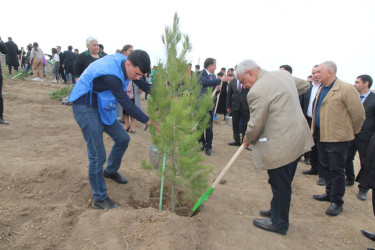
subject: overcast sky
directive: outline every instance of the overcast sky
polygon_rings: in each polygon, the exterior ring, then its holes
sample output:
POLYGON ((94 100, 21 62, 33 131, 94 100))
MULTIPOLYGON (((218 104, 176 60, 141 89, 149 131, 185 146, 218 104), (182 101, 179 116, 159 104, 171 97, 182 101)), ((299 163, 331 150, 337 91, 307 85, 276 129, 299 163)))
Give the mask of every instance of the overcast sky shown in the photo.
POLYGON ((135 1, 92 0, 88 1, 66 0, 57 2, 40 0, 26 1, 22 0, 14 2, 5 1, 1 3, 1 23, 0 36, 5 42, 10 35, 20 48, 36 40, 45 53, 50 53, 52 47, 59 45, 65 50, 69 44, 83 52, 86 48, 85 41, 87 37, 94 36, 103 44, 107 53, 111 54, 126 44, 131 44, 137 49, 146 50, 150 55, 153 64, 164 58, 165 52, 161 39, 165 25, 172 25, 174 12, 178 13, 180 20, 180 30, 190 36, 193 47, 187 58, 195 65, 199 60, 202 69, 205 58, 210 57, 217 59, 217 73, 221 67, 233 67, 244 59, 253 59, 265 70, 276 70, 281 64, 290 64, 293 68, 293 75, 305 78, 310 74, 312 66, 326 60, 331 60, 337 63, 339 78, 352 84, 359 74, 368 74, 375 78, 375 0, 350 1, 346 0, 301 0, 223 1, 219 0, 191 1, 166 0, 152 1, 139 0, 135 1))

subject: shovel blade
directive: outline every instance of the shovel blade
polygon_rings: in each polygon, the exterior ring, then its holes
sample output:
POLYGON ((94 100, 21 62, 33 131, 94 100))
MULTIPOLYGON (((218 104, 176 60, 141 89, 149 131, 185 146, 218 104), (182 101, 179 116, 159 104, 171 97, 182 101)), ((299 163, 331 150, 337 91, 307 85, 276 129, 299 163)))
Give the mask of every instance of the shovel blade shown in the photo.
POLYGON ((211 194, 214 190, 213 186, 212 188, 211 186, 206 193, 201 196, 195 204, 192 210, 193 212, 192 216, 195 215, 195 214, 203 202, 206 201, 211 194))

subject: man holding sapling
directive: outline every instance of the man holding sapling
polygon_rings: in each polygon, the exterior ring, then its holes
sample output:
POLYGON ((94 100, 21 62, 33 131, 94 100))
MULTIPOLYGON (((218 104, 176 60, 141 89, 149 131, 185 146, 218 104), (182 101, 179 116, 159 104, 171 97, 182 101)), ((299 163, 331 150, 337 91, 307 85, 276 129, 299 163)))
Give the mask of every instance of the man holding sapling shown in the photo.
MULTIPOLYGON (((144 91, 149 92, 150 88, 149 84, 143 80, 141 76, 150 72, 150 59, 148 54, 142 50, 135 50, 127 57, 121 53, 117 53, 113 55, 109 55, 90 64, 80 77, 71 93, 68 100, 73 103, 73 113, 76 120, 81 129, 87 145, 87 149, 89 160, 89 179, 93 192, 93 201, 92 206, 97 209, 109 209, 120 207, 108 197, 107 190, 104 178, 108 178, 120 184, 126 184, 127 180, 125 176, 121 175, 118 171, 120 167, 123 156, 128 146, 130 139, 129 135, 121 124, 117 119, 117 104, 120 103, 124 110, 130 115, 139 121, 149 125, 152 123, 150 118, 139 108, 131 101, 126 93, 127 86, 130 80, 144 91), (103 165, 106 160, 106 154, 103 139, 103 132, 105 132, 115 141, 107 161, 107 165, 103 173, 103 165)), ((155 130, 159 130, 158 124, 155 130)))

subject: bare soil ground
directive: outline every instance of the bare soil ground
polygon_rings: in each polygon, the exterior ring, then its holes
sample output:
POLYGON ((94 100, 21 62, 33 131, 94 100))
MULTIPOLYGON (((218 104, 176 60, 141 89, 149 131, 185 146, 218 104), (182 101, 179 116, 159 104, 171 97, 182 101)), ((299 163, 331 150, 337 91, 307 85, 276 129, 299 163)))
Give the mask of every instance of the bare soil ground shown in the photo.
MULTIPOLYGON (((370 200, 364 201, 357 200, 358 187, 353 186, 346 189, 344 212, 335 218, 324 215, 329 203, 312 200, 312 194, 323 194, 324 188, 316 185, 317 176, 305 176, 300 173, 310 167, 300 161, 293 184, 293 192, 290 216, 290 228, 286 237, 254 228, 252 220, 259 217, 259 209, 267 209, 272 196, 266 171, 256 170, 252 165, 252 152, 245 150, 225 177, 225 183, 219 185, 199 213, 193 217, 178 216, 165 206, 163 212, 148 206, 157 203, 154 192, 160 182, 155 170, 147 171, 141 167, 141 160, 149 158, 150 135, 143 124, 137 123, 137 133, 131 135, 131 141, 119 171, 128 177, 129 183, 122 186, 106 179, 109 195, 114 201, 121 205, 120 209, 101 211, 90 208, 91 190, 88 181, 88 162, 85 143, 80 130, 73 117, 71 108, 49 98, 48 93, 63 86, 51 83, 49 77, 42 83, 38 82, 6 79, 3 91, 5 106, 4 117, 10 122, 10 126, 0 125, 0 249, 358 249, 375 248, 375 244, 361 235, 360 229, 375 231, 374 217, 370 200)), ((221 121, 214 125, 214 138, 212 155, 206 158, 205 163, 215 166, 210 181, 215 179, 237 149, 226 145, 232 140, 232 129, 221 121)), ((111 150, 112 141, 109 136, 104 136, 107 153, 111 150)), ((358 172, 359 163, 357 158, 355 164, 358 172)), ((143 98, 142 105, 147 105, 143 98)))

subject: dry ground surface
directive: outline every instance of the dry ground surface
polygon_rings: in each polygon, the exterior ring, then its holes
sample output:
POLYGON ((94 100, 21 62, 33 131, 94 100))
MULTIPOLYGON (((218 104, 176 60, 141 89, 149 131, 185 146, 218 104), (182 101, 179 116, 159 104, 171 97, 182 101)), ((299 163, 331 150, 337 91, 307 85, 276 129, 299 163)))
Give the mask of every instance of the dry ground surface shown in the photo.
MULTIPOLYGON (((85 143, 80 130, 73 117, 71 108, 49 98, 48 93, 63 86, 51 83, 50 77, 42 83, 38 82, 6 79, 3 93, 5 104, 5 118, 10 122, 10 126, 0 125, 0 249, 358 249, 375 248, 375 244, 361 235, 360 229, 375 231, 374 217, 370 200, 362 202, 356 198, 358 190, 356 185, 346 189, 344 212, 335 218, 324 215, 329 203, 312 200, 312 194, 323 194, 324 188, 316 185, 317 176, 305 176, 300 173, 309 168, 300 160, 294 181, 290 217, 290 228, 286 237, 254 228, 252 220, 259 217, 259 209, 268 209, 272 194, 268 184, 266 171, 256 170, 251 164, 252 152, 244 150, 225 177, 226 182, 218 187, 195 217, 185 217, 169 212, 167 207, 163 212, 151 207, 144 207, 134 204, 145 204, 150 198, 150 190, 161 183, 154 170, 148 172, 141 167, 141 160, 149 158, 150 135, 143 124, 137 123, 137 133, 131 135, 131 141, 119 171, 130 179, 128 184, 122 185, 106 180, 110 197, 121 205, 120 209, 100 211, 90 207, 91 190, 88 181, 88 162, 85 143)), ((214 180, 238 148, 226 145, 232 139, 232 129, 222 121, 214 125, 213 155, 206 157, 205 163, 212 165, 214 169, 210 179, 214 180)), ((111 138, 105 134, 104 139, 108 154, 112 144, 111 138)), ((358 158, 355 163, 358 172, 358 158)), ((142 105, 147 105, 143 98, 142 105)))

